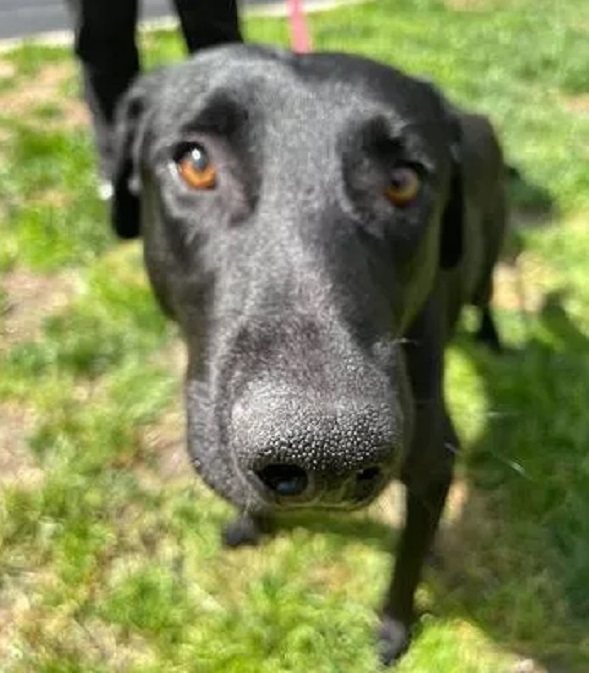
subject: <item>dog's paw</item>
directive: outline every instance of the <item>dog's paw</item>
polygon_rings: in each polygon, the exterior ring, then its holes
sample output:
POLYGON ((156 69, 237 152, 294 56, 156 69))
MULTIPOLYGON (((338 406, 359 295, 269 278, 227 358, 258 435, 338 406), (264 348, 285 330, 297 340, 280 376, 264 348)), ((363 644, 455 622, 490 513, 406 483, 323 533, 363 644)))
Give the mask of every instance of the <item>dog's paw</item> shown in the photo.
POLYGON ((222 541, 224 546, 230 548, 235 548, 243 546, 255 546, 259 544, 263 536, 271 532, 271 527, 268 520, 244 515, 237 518, 233 521, 226 525, 222 532, 222 541))
POLYGON ((399 621, 390 617, 382 616, 377 631, 377 644, 379 659, 384 666, 391 666, 395 664, 407 650, 409 645, 411 636, 410 629, 399 621))

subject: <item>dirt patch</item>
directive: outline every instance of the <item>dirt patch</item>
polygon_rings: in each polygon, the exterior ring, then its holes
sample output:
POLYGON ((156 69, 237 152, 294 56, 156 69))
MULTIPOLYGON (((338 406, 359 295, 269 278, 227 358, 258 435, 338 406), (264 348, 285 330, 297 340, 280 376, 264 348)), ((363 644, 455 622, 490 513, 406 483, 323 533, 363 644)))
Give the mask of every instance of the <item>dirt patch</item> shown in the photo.
POLYGON ((578 96, 570 97, 564 100, 564 106, 566 110, 575 114, 586 116, 589 116, 589 94, 583 94, 578 96))
POLYGON ((155 664, 156 655, 147 640, 138 635, 130 634, 120 627, 106 624, 98 619, 92 619, 84 622, 71 615, 76 606, 66 605, 49 610, 33 603, 26 598, 26 593, 22 590, 11 596, 0 596, 0 658, 4 664, 16 664, 21 658, 22 651, 51 653, 55 656, 74 655, 86 663, 98 665, 107 664, 112 673, 122 673, 131 669, 151 668, 155 664))
POLYGON ((30 412, 15 405, 4 403, 0 405, 0 489, 9 486, 16 486, 29 488, 38 484, 42 480, 43 472, 36 463, 27 446, 28 438, 34 427, 34 415, 30 412))
POLYGON ((180 340, 176 340, 157 357, 156 362, 166 367, 178 381, 176 398, 172 408, 161 417, 157 422, 146 427, 142 434, 141 442, 146 454, 150 459, 151 466, 143 464, 138 468, 144 481, 161 483, 162 479, 166 483, 188 480, 194 480, 194 472, 186 449, 186 414, 184 404, 182 383, 184 374, 186 357, 184 344, 180 340))
POLYGON ((146 639, 136 634, 129 634, 123 629, 105 623, 97 619, 92 619, 87 623, 75 621, 78 644, 78 650, 89 654, 91 659, 100 665, 108 664, 110 670, 116 673, 123 673, 133 668, 140 669, 144 667, 146 669, 156 664, 157 657, 155 652, 146 639))
POLYGON ((0 80, 5 79, 10 79, 16 75, 16 68, 13 64, 8 61, 4 59, 0 59, 0 80))
POLYGON ((90 116, 87 107, 81 100, 73 99, 69 99, 61 104, 62 110, 62 116, 59 120, 56 125, 64 125, 70 128, 82 128, 90 125, 90 116))
POLYGON ((73 195, 63 190, 55 189, 44 189, 46 190, 34 191, 34 198, 45 206, 58 210, 63 210, 70 207, 73 199, 73 195))
POLYGON ((75 290, 73 277, 65 273, 52 276, 32 273, 23 269, 17 269, 8 273, 0 281, 0 287, 6 295, 3 305, 3 311, 0 315, 0 353, 18 342, 32 340, 40 336, 43 324, 46 318, 68 304, 75 290))
POLYGON ((493 299, 493 305, 508 310, 517 310, 526 313, 536 313, 540 310, 544 296, 544 283, 539 282, 542 278, 546 278, 549 271, 539 260, 529 253, 522 253, 514 264, 499 264, 495 271, 494 280, 495 281, 493 299))
POLYGON ((85 106, 81 100, 64 97, 63 92, 64 85, 73 75, 73 66, 69 64, 51 64, 42 69, 36 78, 34 87, 27 81, 17 83, 11 91, 0 94, 0 105, 7 114, 15 117, 28 116, 37 108, 49 104, 57 106, 61 113, 60 118, 54 121, 45 120, 43 124, 49 127, 66 125, 68 128, 86 126, 89 120, 89 115, 85 106))
MULTIPOLYGON (((28 271, 16 270, 7 274, 2 280, 0 286, 5 294, 0 315, 0 355, 17 343, 37 338, 41 333, 43 322, 49 315, 67 304, 73 292, 73 280, 67 276, 46 276, 33 274, 28 271)), ((36 463, 27 446, 29 437, 35 426, 35 415, 29 410, 13 404, 4 403, 0 405, 0 488, 8 486, 31 487, 42 481, 43 471, 36 463)))
POLYGON ((395 528, 402 526, 405 514, 405 489, 400 482, 394 481, 384 491, 380 497, 368 508, 368 513, 369 517, 395 528))
MULTIPOLYGON (((151 476, 161 482, 175 482, 194 478, 194 474, 186 448, 185 417, 184 409, 179 399, 173 410, 167 413, 155 424, 147 427, 143 435, 142 442, 149 455, 155 458, 156 473, 151 476)), ((150 469, 143 477, 149 478, 150 469)))
POLYGON ((19 625, 25 616, 32 609, 28 598, 26 592, 22 590, 22 587, 18 587, 18 590, 12 590, 9 595, 5 592, 0 593, 0 659, 4 665, 14 663, 18 656, 18 650, 19 640, 18 629, 19 625))

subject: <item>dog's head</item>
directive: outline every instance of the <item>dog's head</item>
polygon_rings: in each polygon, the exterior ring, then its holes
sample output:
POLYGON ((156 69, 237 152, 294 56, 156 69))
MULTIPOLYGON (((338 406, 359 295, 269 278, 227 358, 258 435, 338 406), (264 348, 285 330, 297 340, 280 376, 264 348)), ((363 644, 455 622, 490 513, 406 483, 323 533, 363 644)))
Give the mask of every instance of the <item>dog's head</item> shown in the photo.
POLYGON ((371 500, 398 469, 411 434, 411 409, 402 348, 403 336, 437 280, 440 268, 457 264, 461 253, 461 202, 456 155, 456 126, 441 97, 430 85, 365 59, 333 54, 297 55, 258 47, 230 46, 204 52, 187 62, 139 80, 122 105, 119 117, 119 159, 113 218, 120 236, 143 236, 148 274, 163 308, 181 325, 188 347, 187 403, 190 453, 198 470, 215 489, 236 503, 254 510, 273 505, 357 506, 371 500))

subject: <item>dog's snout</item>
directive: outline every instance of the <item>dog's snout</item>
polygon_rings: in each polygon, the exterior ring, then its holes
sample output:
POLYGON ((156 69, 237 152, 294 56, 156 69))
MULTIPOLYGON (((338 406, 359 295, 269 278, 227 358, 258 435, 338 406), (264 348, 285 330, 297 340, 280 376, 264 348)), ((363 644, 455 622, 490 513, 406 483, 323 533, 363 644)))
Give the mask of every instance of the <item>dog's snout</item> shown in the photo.
POLYGON ((282 506, 297 506, 355 507, 366 503, 376 496, 393 473, 400 457, 400 434, 393 408, 357 403, 340 403, 335 410, 330 404, 280 404, 270 409, 266 405, 262 408, 259 397, 256 403, 241 405, 234 415, 233 422, 232 442, 239 470, 265 501, 282 506))

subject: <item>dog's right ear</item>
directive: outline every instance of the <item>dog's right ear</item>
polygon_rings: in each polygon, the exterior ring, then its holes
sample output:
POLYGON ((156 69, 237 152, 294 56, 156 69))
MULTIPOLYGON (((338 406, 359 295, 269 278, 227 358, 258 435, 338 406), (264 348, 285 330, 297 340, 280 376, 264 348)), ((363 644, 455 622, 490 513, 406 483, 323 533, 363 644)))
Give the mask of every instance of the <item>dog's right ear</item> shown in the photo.
POLYGON ((156 72, 141 77, 131 86, 119 104, 115 116, 115 147, 112 177, 113 185, 113 195, 111 205, 111 222, 114 230, 120 238, 130 239, 139 237, 141 228, 140 197, 141 186, 140 171, 140 161, 148 119, 148 109, 152 91, 160 78, 160 73, 156 72))

